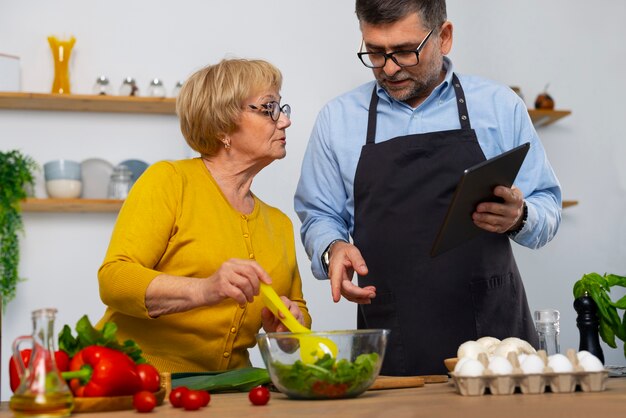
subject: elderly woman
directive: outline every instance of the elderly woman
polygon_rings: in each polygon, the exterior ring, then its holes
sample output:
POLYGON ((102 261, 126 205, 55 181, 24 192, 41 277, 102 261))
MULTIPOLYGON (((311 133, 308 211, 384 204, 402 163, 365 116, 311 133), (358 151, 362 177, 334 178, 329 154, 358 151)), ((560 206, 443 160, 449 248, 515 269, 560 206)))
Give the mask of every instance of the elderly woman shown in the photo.
POLYGON ((177 100, 177 111, 182 132, 187 142, 202 157, 186 160, 155 163, 141 176, 133 187, 119 215, 104 262, 99 270, 100 295, 107 308, 99 326, 109 320, 117 324, 119 339, 133 339, 140 345, 146 358, 161 371, 179 372, 233 369, 250 366, 248 348, 255 346, 255 334, 262 328, 267 332, 287 330, 263 305, 259 292, 260 282, 271 284, 298 320, 308 327, 311 322, 301 288, 301 280, 296 260, 292 223, 285 214, 261 201, 251 190, 252 181, 257 173, 272 162, 286 156, 286 130, 290 125, 290 106, 280 104, 281 73, 269 63, 259 60, 228 59, 199 70, 186 81, 177 100))

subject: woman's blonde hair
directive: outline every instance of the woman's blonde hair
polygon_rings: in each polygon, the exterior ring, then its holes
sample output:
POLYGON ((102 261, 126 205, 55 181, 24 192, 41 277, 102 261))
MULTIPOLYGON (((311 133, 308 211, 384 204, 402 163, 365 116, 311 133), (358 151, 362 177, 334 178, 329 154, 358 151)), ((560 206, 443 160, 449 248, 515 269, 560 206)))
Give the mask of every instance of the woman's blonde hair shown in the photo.
POLYGON ((279 70, 268 62, 261 60, 233 59, 225 59, 217 64, 207 66, 191 75, 184 83, 176 102, 176 108, 183 136, 190 147, 204 156, 214 155, 223 144, 221 140, 226 136, 235 131, 246 99, 255 93, 270 89, 280 90, 282 83, 282 76, 279 70))

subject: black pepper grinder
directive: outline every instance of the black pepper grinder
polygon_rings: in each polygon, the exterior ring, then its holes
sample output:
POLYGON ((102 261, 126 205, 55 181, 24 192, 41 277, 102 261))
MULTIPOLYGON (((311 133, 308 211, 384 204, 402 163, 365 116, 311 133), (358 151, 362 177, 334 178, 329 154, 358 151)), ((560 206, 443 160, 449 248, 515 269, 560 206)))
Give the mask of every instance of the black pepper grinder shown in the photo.
POLYGON ((576 322, 580 335, 579 351, 585 350, 596 356, 604 365, 604 358, 599 339, 599 320, 597 314, 597 306, 594 300, 586 294, 574 300, 573 306, 578 314, 576 322))

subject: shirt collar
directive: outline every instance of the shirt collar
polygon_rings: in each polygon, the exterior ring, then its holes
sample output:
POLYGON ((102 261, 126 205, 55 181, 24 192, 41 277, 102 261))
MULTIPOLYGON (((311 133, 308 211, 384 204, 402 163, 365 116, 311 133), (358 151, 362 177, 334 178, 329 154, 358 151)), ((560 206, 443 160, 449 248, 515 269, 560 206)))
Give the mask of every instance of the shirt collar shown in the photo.
MULTIPOLYGON (((443 67, 446 72, 444 79, 431 93, 423 103, 429 102, 435 98, 439 98, 444 97, 447 92, 452 88, 452 76, 454 71, 454 67, 452 62, 447 56, 443 56, 443 67)), ((377 82, 377 93, 379 98, 389 103, 392 108, 395 106, 400 106, 409 107, 406 103, 398 101, 390 96, 388 94, 377 82)))

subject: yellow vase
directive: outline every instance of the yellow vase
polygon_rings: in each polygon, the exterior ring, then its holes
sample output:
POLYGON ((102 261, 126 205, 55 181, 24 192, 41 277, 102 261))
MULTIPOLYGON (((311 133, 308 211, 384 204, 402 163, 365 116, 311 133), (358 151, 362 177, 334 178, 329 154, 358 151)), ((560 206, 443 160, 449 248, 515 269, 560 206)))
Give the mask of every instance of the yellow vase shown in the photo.
POLYGON ((65 94, 70 94, 69 62, 71 53, 76 40, 73 36, 68 40, 60 40, 53 36, 49 36, 48 40, 54 59, 54 79, 51 91, 52 93, 65 94))

